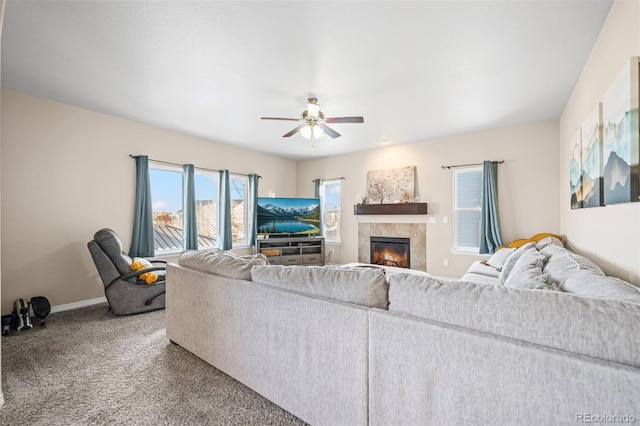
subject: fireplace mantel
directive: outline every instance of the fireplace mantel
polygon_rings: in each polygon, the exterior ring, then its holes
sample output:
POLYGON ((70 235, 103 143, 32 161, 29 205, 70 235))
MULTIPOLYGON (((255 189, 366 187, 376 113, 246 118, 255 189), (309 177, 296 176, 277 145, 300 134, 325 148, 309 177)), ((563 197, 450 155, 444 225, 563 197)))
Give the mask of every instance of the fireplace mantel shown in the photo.
POLYGON ((394 204, 358 204, 354 206, 354 214, 357 215, 427 215, 427 203, 396 203, 394 204))

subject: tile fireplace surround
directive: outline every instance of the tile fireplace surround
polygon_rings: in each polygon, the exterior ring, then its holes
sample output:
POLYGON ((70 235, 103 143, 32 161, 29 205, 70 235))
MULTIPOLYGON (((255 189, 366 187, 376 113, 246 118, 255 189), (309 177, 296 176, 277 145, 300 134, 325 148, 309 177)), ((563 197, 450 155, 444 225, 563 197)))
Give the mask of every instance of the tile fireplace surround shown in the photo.
POLYGON ((358 223, 358 262, 365 263, 370 263, 370 236, 385 237, 410 238, 411 264, 411 269, 423 271, 426 271, 426 223, 358 223))

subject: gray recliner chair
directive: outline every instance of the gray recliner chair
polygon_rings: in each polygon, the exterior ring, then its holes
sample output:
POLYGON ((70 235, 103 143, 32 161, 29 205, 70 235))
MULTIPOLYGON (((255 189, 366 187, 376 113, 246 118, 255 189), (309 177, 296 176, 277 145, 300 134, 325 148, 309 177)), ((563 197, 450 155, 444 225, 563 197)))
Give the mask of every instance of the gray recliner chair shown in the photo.
MULTIPOLYGON (((109 303, 111 311, 116 315, 129 315, 165 308, 165 272, 166 266, 156 266, 136 271, 131 270, 132 259, 123 250, 121 240, 115 232, 107 228, 97 231, 94 235, 94 239, 87 244, 92 257, 105 288, 105 295, 109 303), (154 284, 149 284, 139 279, 139 275, 152 271, 158 273, 158 279, 154 284)), ((147 258, 152 264, 161 263, 166 264, 165 260, 147 258)))

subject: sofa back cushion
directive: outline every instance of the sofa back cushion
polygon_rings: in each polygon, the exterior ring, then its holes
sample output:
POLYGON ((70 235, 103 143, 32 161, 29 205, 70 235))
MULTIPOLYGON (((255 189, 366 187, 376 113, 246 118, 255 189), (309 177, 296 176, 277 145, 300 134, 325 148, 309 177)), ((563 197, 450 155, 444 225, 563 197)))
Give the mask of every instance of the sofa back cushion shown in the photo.
POLYGON ((443 281, 428 277, 417 277, 406 275, 390 276, 389 299, 389 311, 412 315, 426 319, 541 345, 553 348, 640 367, 640 304, 615 300, 587 298, 561 292, 551 291, 514 289, 502 286, 478 284, 458 281, 443 281))
POLYGON ((602 269, 585 257, 572 252, 566 249, 553 245, 548 245, 539 252, 544 255, 546 259, 543 272, 549 275, 552 281, 562 289, 565 280, 570 276, 581 270, 591 271, 598 275, 604 276, 602 269))
POLYGON ((309 294, 357 304, 368 307, 387 309, 388 305, 388 284, 383 270, 371 268, 346 268, 336 267, 271 265, 269 266, 255 266, 251 271, 251 277, 252 281, 309 294))
POLYGON ((636 287, 629 283, 614 277, 601 275, 590 270, 582 270, 572 274, 566 278, 561 287, 563 291, 587 297, 591 297, 622 300, 640 304, 640 288, 636 287))
POLYGON ((256 265, 268 265, 268 260, 264 255, 260 254, 245 256, 238 256, 230 252, 222 252, 200 251, 190 250, 182 253, 177 262, 182 266, 213 273, 227 277, 246 280, 251 280, 251 268, 256 265))

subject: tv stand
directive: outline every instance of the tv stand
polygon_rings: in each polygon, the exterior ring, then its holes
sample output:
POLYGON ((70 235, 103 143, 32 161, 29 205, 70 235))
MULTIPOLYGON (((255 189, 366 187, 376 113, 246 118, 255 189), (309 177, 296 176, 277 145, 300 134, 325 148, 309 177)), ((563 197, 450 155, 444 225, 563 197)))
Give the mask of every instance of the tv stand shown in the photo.
POLYGON ((270 264, 291 265, 309 265, 324 266, 325 253, 324 237, 278 237, 274 238, 262 239, 257 241, 257 252, 263 254, 268 258, 270 264))

